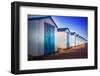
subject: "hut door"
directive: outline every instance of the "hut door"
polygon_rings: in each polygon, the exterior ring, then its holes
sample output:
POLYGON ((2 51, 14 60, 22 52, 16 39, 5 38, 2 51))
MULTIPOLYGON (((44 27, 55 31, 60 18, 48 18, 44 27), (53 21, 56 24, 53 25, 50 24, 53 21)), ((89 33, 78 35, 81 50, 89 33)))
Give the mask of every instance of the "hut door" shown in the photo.
POLYGON ((50 54, 54 52, 55 42, 54 30, 54 26, 53 26, 50 24, 45 23, 44 28, 44 53, 45 55, 50 54))

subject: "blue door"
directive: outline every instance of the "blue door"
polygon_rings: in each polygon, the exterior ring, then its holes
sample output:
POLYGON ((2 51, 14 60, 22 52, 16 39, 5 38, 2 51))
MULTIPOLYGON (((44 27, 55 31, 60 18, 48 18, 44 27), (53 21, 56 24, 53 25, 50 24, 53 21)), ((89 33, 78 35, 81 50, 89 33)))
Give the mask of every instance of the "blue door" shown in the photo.
POLYGON ((68 31, 67 34, 67 36, 66 45, 68 49, 70 47, 70 43, 69 36, 70 35, 68 31))
POLYGON ((44 53, 45 55, 53 53, 55 49, 55 41, 54 30, 54 26, 50 25, 52 24, 45 23, 44 28, 44 53))

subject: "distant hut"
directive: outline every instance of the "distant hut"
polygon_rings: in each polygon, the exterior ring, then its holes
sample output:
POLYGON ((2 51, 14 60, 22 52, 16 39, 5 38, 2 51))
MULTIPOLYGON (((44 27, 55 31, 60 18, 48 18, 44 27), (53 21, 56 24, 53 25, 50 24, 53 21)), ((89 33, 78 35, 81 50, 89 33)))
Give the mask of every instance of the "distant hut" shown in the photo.
POLYGON ((70 35, 70 43, 71 45, 70 44, 71 47, 76 46, 76 33, 75 32, 71 32, 70 35))
POLYGON ((82 38, 84 37, 79 36, 79 45, 84 44, 85 44, 86 39, 82 38))
POLYGON ((81 40, 81 44, 84 44, 83 36, 82 38, 80 35, 81 40))
POLYGON ((79 36, 79 45, 81 45, 82 41, 81 36, 79 36))
POLYGON ((70 30, 67 28, 58 28, 57 37, 57 48, 65 49, 70 47, 70 30))
POLYGON ((87 42, 88 41, 84 38, 80 36, 81 40, 81 44, 86 44, 87 42))
POLYGON ((80 35, 76 34, 76 46, 80 45, 79 44, 79 36, 80 35))
POLYGON ((57 26, 51 17, 52 16, 35 16, 29 15, 28 18, 28 49, 29 55, 34 56, 40 56, 44 55, 51 54, 57 51, 55 40, 56 36, 55 38, 55 34, 57 31, 57 26))
POLYGON ((87 42, 87 41, 84 37, 83 40, 85 45, 87 42))

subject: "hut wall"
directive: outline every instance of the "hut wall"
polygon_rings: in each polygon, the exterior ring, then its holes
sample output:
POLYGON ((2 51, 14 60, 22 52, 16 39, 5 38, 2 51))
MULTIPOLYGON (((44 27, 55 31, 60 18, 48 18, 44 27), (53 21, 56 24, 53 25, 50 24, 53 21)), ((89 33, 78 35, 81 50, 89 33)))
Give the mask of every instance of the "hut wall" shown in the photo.
POLYGON ((85 41, 82 37, 82 44, 85 44, 85 41))
POLYGON ((62 48, 62 49, 66 48, 66 32, 57 32, 57 48, 62 48))
POLYGON ((71 47, 75 46, 75 36, 73 35, 71 35, 70 44, 71 47))
POLYGON ((43 24, 41 27, 42 21, 40 20, 31 20, 29 21, 28 22, 28 50, 30 55, 35 56, 39 56, 44 54, 44 50, 43 52, 44 48, 43 41, 44 33, 44 29, 43 24))
POLYGON ((79 36, 79 46, 81 43, 81 38, 79 36))
POLYGON ((80 38, 81 42, 80 44, 83 44, 83 40, 84 39, 80 38))
POLYGON ((83 44, 83 40, 80 36, 79 39, 79 45, 83 44))
POLYGON ((79 44, 79 36, 76 36, 76 46, 80 45, 79 44))

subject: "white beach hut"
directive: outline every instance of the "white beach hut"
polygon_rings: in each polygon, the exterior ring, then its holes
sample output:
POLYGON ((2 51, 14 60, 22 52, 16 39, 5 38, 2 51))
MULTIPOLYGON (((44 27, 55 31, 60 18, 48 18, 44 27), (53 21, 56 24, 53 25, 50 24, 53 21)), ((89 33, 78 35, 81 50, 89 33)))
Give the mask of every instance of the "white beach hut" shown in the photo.
POLYGON ((71 32, 70 35, 70 46, 72 47, 76 46, 76 33, 75 32, 71 32))
POLYGON ((76 34, 76 46, 80 45, 79 44, 79 36, 80 35, 76 34))
POLYGON ((57 37, 57 48, 65 49, 70 47, 70 30, 67 28, 58 28, 57 37))
POLYGON ((28 18, 28 51, 29 55, 34 56, 40 56, 44 55, 51 54, 57 51, 56 45, 55 41, 56 42, 55 40, 56 36, 55 34, 57 31, 57 26, 51 17, 52 16, 35 16, 29 15, 28 18))

